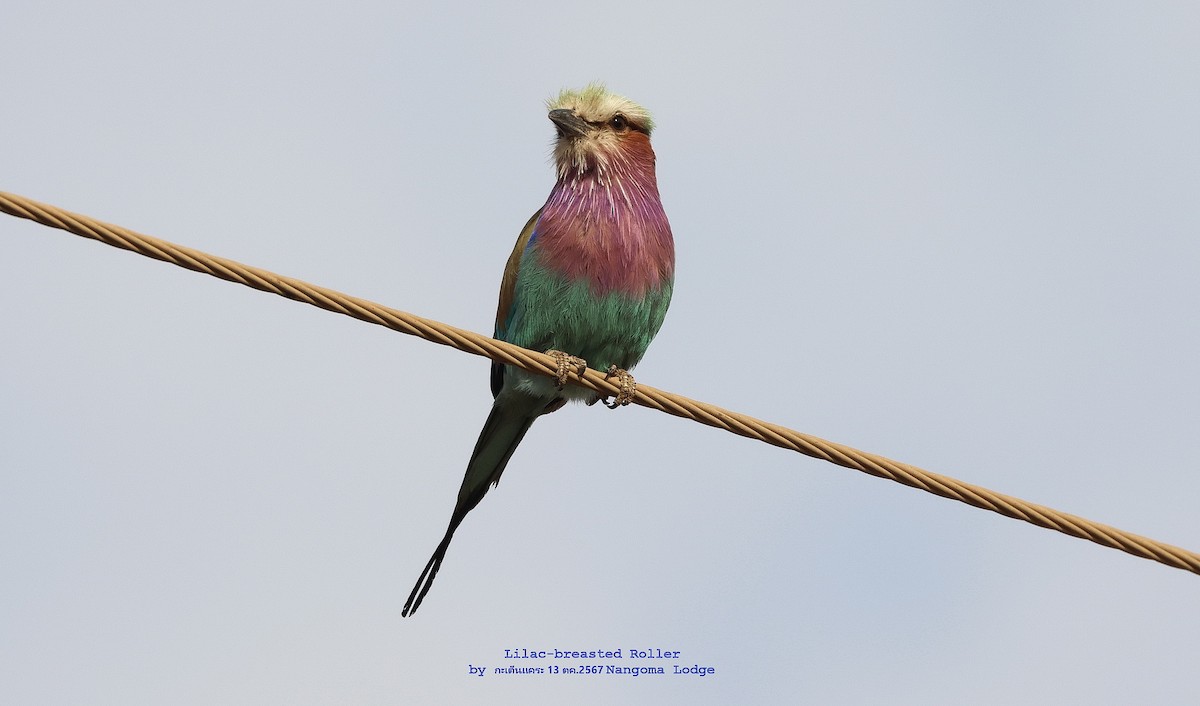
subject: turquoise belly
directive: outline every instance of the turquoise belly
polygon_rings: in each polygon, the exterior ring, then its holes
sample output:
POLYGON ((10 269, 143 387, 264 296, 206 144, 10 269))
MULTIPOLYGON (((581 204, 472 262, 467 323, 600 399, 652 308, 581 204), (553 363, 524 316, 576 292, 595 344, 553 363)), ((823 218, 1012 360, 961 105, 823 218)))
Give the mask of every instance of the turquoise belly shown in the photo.
POLYGON ((634 297, 618 292, 596 294, 588 281, 568 281, 543 267, 527 252, 518 276, 513 308, 504 331, 497 329, 497 337, 520 346, 540 351, 554 349, 585 358, 591 368, 606 371, 610 365, 629 370, 640 360, 662 324, 671 298, 672 284, 669 279, 648 290, 644 296, 634 297))

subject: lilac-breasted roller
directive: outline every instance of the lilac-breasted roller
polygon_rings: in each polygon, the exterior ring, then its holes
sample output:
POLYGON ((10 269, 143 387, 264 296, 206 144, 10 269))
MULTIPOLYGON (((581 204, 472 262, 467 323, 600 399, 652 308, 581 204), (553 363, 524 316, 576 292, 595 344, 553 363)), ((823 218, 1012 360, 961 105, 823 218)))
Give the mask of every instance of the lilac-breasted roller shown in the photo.
POLYGON ((610 406, 627 405, 636 389, 627 371, 635 366, 662 325, 673 290, 674 248, 670 227, 660 201, 655 174, 655 155, 649 142, 653 123, 646 109, 593 83, 580 91, 565 90, 548 102, 549 116, 557 130, 554 157, 557 180, 544 206, 527 221, 507 262, 501 284, 494 337, 527 348, 548 352, 560 361, 557 380, 493 362, 490 387, 495 401, 470 458, 447 531, 430 559, 403 608, 403 616, 414 614, 432 585, 456 528, 498 480, 518 444, 537 417, 559 409, 569 400, 598 401, 598 395, 581 387, 565 386, 569 370, 589 366, 617 377, 622 391, 610 406))

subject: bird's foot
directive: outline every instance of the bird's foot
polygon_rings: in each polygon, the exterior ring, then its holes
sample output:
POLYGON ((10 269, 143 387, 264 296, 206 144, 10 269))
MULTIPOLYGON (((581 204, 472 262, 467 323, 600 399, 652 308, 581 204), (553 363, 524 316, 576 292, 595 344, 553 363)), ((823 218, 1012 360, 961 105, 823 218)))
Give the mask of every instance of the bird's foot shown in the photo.
POLYGON ((572 367, 581 380, 587 368, 587 362, 582 358, 575 356, 556 350, 549 350, 545 353, 555 359, 557 363, 557 368, 555 376, 555 382, 557 390, 562 390, 566 384, 572 367))
POLYGON ((617 395, 610 404, 605 398, 605 405, 611 409, 630 404, 636 398, 637 386, 634 377, 627 371, 619 368, 614 364, 609 367, 604 379, 616 378, 619 390, 617 395))

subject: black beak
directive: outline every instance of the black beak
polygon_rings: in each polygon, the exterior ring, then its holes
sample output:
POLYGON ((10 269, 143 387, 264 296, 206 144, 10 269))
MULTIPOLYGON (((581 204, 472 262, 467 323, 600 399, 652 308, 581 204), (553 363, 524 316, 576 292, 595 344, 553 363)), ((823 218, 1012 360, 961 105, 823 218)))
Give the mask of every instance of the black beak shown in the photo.
POLYGON ((559 136, 580 137, 586 134, 589 130, 591 126, 585 121, 578 117, 572 110, 566 109, 557 109, 549 112, 548 117, 558 127, 559 136))

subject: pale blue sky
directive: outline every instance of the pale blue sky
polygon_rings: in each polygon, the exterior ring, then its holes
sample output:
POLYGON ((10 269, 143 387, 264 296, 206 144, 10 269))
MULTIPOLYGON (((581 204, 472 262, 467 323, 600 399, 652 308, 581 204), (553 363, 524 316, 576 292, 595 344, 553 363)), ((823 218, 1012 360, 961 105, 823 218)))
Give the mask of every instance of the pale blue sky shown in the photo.
MULTIPOLYGON (((490 332, 501 269, 519 229, 549 192, 551 134, 542 101, 562 88, 601 79, 654 112, 661 193, 676 236, 679 275, 669 319, 637 372, 641 381, 1199 551, 1200 324, 1200 8, 1194 3, 525 3, 520 9, 445 3, 17 3, 5 7, 0 46, 5 75, 0 188, 476 331, 490 332)), ((762 703, 1186 703, 1200 650, 1199 577, 648 410, 572 407, 537 422, 497 488, 461 527, 434 588, 415 618, 400 619, 401 604, 442 533, 488 403, 487 361, 1 215, 0 222, 0 626, 0 702, 25 704, 762 703), (665 648, 718 671, 710 677, 468 677, 468 665, 505 666, 504 648, 665 648)))

